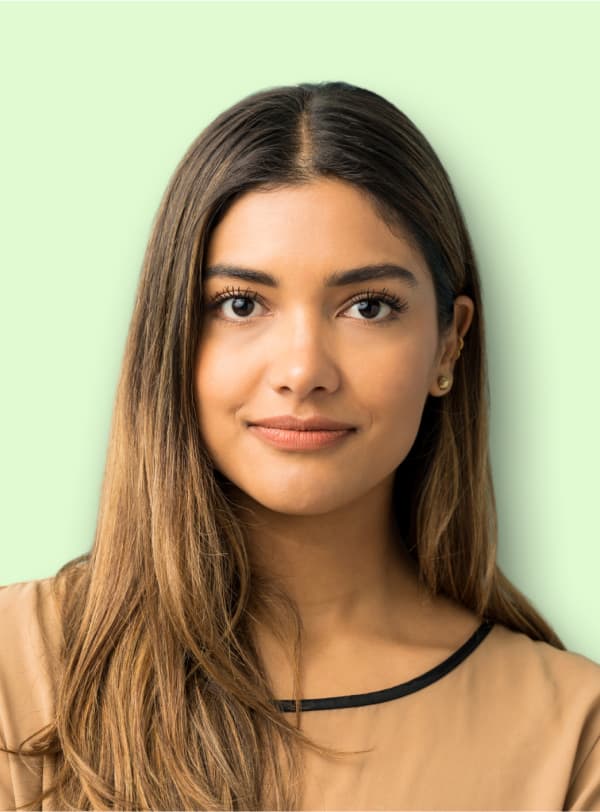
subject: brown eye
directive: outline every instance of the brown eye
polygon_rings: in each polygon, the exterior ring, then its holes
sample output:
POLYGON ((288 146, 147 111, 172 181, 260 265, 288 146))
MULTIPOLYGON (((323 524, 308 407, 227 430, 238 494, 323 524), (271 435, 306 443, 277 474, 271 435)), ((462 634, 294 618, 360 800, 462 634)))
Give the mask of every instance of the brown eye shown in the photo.
MULTIPOLYGON (((359 312, 368 318, 360 320, 372 321, 376 320, 369 317, 376 302, 379 307, 382 302, 390 307, 391 311, 395 313, 400 313, 406 311, 409 307, 407 301, 384 289, 383 291, 369 291, 356 294, 351 303, 350 306, 360 305, 365 304, 366 306, 361 308, 359 312)), ((387 322, 396 318, 394 314, 393 316, 377 320, 379 322, 387 322)))
POLYGON ((233 312, 235 316, 240 316, 241 320, 254 312, 254 304, 259 301, 259 296, 255 292, 248 290, 243 291, 239 288, 228 288, 213 296, 208 304, 208 311, 219 311, 224 303, 231 301, 233 312), (247 311, 250 307, 250 312, 247 311))
MULTIPOLYGON (((232 309, 235 315, 243 316, 251 315, 254 305, 254 301, 248 297, 231 297, 224 301, 231 301, 232 309)), ((222 300, 221 304, 223 304, 222 300)))

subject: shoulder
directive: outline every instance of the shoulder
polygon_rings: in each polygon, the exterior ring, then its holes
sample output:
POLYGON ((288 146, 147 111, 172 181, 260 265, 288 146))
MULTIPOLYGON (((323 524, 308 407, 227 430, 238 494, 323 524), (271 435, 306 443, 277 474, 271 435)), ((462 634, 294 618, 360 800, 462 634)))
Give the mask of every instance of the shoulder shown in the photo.
POLYGON ((60 629, 59 603, 62 596, 54 577, 46 578, 0 585, 0 615, 3 621, 0 627, 0 660, 3 668, 23 657, 28 660, 32 656, 46 655, 49 649, 58 642, 57 635, 60 629))
POLYGON ((494 681, 505 687, 509 685, 520 686, 521 690, 542 690, 546 694, 551 694, 555 701, 568 701, 571 705, 576 698, 573 692, 575 691, 582 702, 600 700, 600 664, 580 653, 559 649, 543 641, 534 640, 522 632, 518 632, 496 622, 488 635, 489 639, 484 648, 486 663, 492 672, 494 681))
POLYGON ((543 743, 544 763, 556 773, 564 772, 563 781, 568 790, 564 809, 600 809, 600 664, 577 652, 559 649, 545 642, 533 640, 525 634, 496 623, 480 645, 472 662, 479 676, 477 683, 486 686, 482 693, 491 727, 506 730, 507 725, 520 746, 520 753, 531 753, 543 743))
POLYGON ((567 702, 576 688, 579 696, 590 700, 600 695, 600 664, 580 653, 556 648, 547 642, 534 640, 523 632, 514 630, 498 622, 486 621, 478 614, 444 597, 439 603, 440 608, 433 614, 431 638, 436 640, 436 646, 452 655, 468 641, 465 653, 475 669, 481 673, 487 683, 497 691, 524 692, 543 690, 544 694, 553 693, 556 700, 563 698, 567 702))
POLYGON ((29 613, 34 612, 40 607, 40 602, 45 603, 55 587, 55 577, 49 577, 0 585, 0 605, 3 615, 12 616, 18 619, 21 612, 29 613))
POLYGON ((457 662, 465 661, 465 667, 455 669, 454 679, 464 682, 463 688, 469 693, 474 690, 484 707, 491 702, 502 705, 502 714, 525 714, 523 720, 563 720, 567 717, 581 726, 590 715, 597 715, 597 726, 600 731, 600 664, 578 652, 560 649, 546 642, 533 639, 523 632, 512 629, 499 622, 486 621, 471 611, 459 611, 453 607, 447 614, 454 622, 444 627, 448 649, 457 662))
MULTIPOLYGON (((0 745, 16 750, 28 738, 54 720, 55 708, 55 671, 60 640, 60 617, 55 595, 55 580, 50 578, 19 582, 0 586, 0 745)), ((0 752, 0 809, 14 809, 41 790, 47 768, 36 759, 20 759, 16 756, 0 752)))
POLYGON ((496 622, 470 657, 477 681, 487 696, 491 694, 504 704, 504 712, 509 704, 513 715, 522 714, 532 724, 539 724, 542 728, 552 724, 565 735, 570 728, 574 733, 592 725, 596 736, 600 733, 600 664, 577 652, 559 649, 546 642, 534 640, 524 633, 516 631, 496 622))
POLYGON ((1 585, 0 588, 0 704, 0 727, 3 739, 9 746, 13 746, 51 720, 55 698, 54 691, 58 656, 61 639, 59 607, 55 590, 54 577, 1 585))

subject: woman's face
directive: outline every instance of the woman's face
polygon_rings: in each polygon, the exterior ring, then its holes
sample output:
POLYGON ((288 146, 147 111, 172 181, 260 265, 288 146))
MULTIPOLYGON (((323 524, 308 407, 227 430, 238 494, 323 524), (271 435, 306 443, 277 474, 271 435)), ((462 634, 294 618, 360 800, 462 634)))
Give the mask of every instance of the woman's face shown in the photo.
MULTIPOLYGON (((212 233, 204 263, 202 327, 198 343, 195 373, 196 404, 201 434, 217 469, 246 495, 271 511, 299 515, 322 514, 342 507, 390 481, 415 441, 427 395, 442 395, 437 383, 438 374, 451 372, 451 365, 440 366, 441 356, 451 359, 457 347, 456 333, 443 343, 438 340, 434 287, 425 262, 417 248, 387 227, 366 198, 351 183, 321 178, 307 185, 286 187, 276 191, 250 191, 236 200, 212 233), (302 418, 317 415, 350 424, 355 429, 334 445, 302 451, 274 447, 249 428, 248 423, 283 414, 302 418), (372 278, 341 285, 326 285, 329 275, 386 262, 408 270, 412 276, 372 278), (208 273, 217 265, 235 266, 271 275, 274 285, 208 273), (385 302, 385 293, 394 296, 401 310, 397 311, 385 302), (224 290, 231 298, 213 305, 211 300, 224 290)), ((470 320, 472 300, 458 296, 458 312, 470 320)))

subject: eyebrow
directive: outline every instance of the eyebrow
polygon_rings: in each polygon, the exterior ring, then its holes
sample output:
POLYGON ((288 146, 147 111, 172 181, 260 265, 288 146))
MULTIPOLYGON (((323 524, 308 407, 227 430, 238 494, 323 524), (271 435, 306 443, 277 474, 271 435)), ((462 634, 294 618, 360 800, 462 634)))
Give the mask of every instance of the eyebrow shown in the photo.
MULTIPOLYGON (((374 279, 395 279, 405 282, 411 287, 418 287, 418 280, 411 271, 394 263, 379 263, 342 270, 334 271, 325 278, 325 287, 338 287, 368 281, 374 279)), ((209 266, 203 270, 204 280, 216 277, 229 277, 241 279, 270 287, 279 288, 279 283, 277 278, 261 270, 250 269, 228 264, 220 263, 209 266)))

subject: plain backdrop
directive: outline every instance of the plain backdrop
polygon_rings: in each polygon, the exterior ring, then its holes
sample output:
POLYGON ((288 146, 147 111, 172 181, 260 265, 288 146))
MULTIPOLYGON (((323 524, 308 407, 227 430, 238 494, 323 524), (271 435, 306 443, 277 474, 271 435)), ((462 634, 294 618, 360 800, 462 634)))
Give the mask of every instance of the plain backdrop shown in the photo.
POLYGON ((600 662, 600 588, 598 369, 600 118, 598 100, 600 7, 597 3, 317 2, 155 2, 61 3, 0 3, 1 124, 0 131, 0 323, 2 386, 0 405, 0 580, 2 584, 50 576, 66 561, 91 549, 115 389, 138 276, 152 218, 175 165, 204 126, 226 107, 257 89, 306 81, 343 80, 380 92, 410 116, 433 145, 450 174, 473 239, 483 281, 492 404, 491 446, 500 524, 499 562, 507 574, 554 626, 569 648, 600 662))

